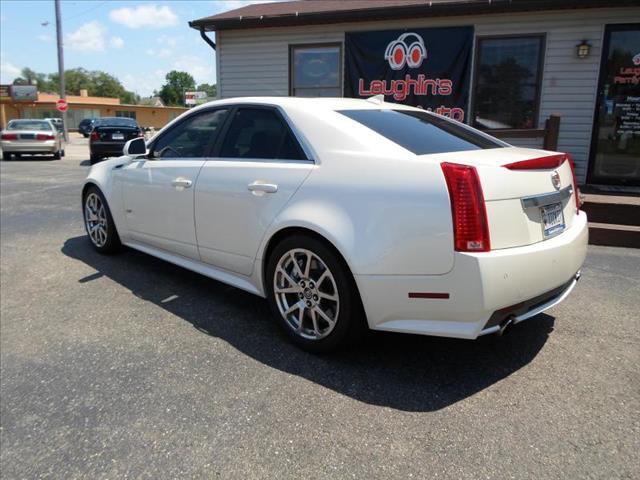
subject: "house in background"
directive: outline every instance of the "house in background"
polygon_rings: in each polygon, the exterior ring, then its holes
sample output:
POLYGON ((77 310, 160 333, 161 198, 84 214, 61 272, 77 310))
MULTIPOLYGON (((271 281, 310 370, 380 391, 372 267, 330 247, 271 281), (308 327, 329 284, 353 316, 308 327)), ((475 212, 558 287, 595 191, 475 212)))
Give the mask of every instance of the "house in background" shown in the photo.
POLYGON ((340 0, 256 4, 189 22, 216 51, 218 95, 223 98, 262 95, 334 96, 365 97, 382 93, 387 100, 428 108, 487 131, 515 145, 540 147, 546 144, 573 155, 580 184, 613 186, 617 189, 640 193, 640 7, 637 1, 609 0, 340 0), (556 114, 560 118, 556 139, 552 130, 556 114), (209 32, 215 32, 215 43, 209 32))

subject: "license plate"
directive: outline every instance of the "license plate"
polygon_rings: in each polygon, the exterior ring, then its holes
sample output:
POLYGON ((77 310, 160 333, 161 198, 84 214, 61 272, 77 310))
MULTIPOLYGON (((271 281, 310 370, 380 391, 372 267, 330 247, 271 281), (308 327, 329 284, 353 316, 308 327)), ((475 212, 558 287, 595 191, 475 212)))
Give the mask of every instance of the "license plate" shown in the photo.
POLYGON ((565 225, 561 202, 541 207, 541 213, 543 232, 545 238, 553 236, 561 232, 565 229, 565 225))
POLYGON ((124 140, 124 134, 120 133, 115 133, 113 134, 112 135, 112 139, 115 140, 124 140))
POLYGON ((36 138, 36 135, 34 134, 20 134, 20 139, 27 140, 31 140, 36 138))

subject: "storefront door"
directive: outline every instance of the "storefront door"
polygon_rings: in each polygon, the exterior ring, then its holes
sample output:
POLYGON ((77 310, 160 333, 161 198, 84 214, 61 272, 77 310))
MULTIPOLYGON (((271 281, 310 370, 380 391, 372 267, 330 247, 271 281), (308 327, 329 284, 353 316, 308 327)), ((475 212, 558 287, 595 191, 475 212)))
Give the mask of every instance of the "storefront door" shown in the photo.
POLYGON ((599 86, 589 167, 588 183, 640 186, 640 24, 608 25, 605 30, 599 86))

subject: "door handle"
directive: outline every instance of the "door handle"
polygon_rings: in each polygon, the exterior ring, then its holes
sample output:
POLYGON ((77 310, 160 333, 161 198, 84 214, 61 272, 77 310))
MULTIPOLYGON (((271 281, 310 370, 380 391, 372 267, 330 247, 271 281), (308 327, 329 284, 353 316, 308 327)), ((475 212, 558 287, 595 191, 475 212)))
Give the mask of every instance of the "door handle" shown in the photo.
POLYGON ((180 177, 178 177, 172 181, 172 186, 176 187, 177 188, 188 188, 192 186, 192 181, 188 179, 180 177))
POLYGON ((256 181, 249 184, 247 188, 250 192, 274 193, 278 191, 278 185, 276 184, 265 183, 261 181, 256 181))

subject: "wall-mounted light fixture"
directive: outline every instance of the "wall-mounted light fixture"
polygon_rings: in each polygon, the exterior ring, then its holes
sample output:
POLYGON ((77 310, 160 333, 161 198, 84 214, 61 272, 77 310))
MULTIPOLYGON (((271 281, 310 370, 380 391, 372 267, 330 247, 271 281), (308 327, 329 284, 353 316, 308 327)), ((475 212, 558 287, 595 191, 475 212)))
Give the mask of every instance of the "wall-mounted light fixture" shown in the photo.
POLYGON ((586 58, 589 54, 591 46, 586 40, 582 40, 582 42, 576 46, 576 51, 577 57, 581 59, 586 58))

